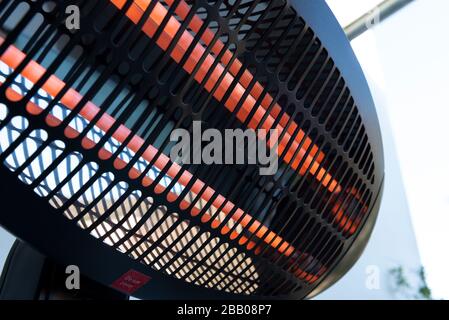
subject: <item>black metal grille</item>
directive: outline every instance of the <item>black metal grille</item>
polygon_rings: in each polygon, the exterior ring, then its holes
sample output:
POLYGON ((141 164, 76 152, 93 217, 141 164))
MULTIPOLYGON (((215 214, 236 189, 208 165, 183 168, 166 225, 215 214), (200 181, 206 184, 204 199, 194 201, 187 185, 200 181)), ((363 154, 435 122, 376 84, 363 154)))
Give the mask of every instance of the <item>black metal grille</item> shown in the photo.
POLYGON ((0 49, 0 161, 22 181, 79 227, 113 248, 156 270, 197 285, 244 295, 282 296, 300 292, 303 296, 315 287, 342 257, 361 229, 371 210, 377 190, 373 190, 377 178, 370 142, 356 104, 340 72, 311 28, 285 0, 255 0, 75 1, 4 1, 0 3, 1 44, 0 49), (192 129, 192 120, 201 120, 206 128, 280 128, 280 168, 275 176, 260 176, 255 165, 225 166, 178 165, 169 161, 170 133, 177 128, 192 129), (82 13, 80 30, 70 31, 65 27, 65 7, 78 4, 82 13))

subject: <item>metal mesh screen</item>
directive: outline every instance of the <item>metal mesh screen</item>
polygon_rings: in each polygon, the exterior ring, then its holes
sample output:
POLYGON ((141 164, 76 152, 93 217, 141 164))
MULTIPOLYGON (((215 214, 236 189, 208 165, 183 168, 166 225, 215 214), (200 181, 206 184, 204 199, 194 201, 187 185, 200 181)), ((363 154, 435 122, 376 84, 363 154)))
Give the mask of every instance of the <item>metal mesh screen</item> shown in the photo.
POLYGON ((334 62, 306 22, 285 1, 245 0, 164 0, 18 1, 3 0, 0 4, 0 162, 32 190, 69 219, 94 237, 133 259, 163 273, 204 287, 247 295, 275 296, 310 290, 342 256, 361 228, 372 206, 375 165, 369 139, 351 93, 334 62), (201 120, 206 128, 227 128, 276 129, 280 132, 278 152, 280 167, 274 176, 259 176, 256 165, 220 166, 182 165, 169 161, 170 135, 176 127, 192 130, 192 120, 201 120), (74 3, 81 9, 81 29, 70 31, 65 26, 65 7, 74 3))

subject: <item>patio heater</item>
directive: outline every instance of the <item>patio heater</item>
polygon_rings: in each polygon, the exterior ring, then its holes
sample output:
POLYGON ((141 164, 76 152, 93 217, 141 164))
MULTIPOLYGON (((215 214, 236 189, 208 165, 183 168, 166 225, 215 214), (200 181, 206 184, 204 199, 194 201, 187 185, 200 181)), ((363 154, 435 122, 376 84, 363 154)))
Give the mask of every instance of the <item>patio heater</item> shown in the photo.
MULTIPOLYGON (((379 207, 384 174, 381 136, 374 105, 365 79, 346 37, 324 0, 88 0, 82 1, 2 0, 0 10, 0 224, 19 239, 11 251, 0 282, 0 298, 59 299, 125 299, 130 296, 148 299, 260 299, 308 299, 332 285, 353 265, 363 251, 373 228, 379 207), (260 175, 261 164, 217 165, 180 163, 169 156, 174 142, 169 138, 176 128, 192 131, 194 121, 201 121, 203 129, 277 130, 278 134, 276 152, 279 168, 273 175, 260 175), (76 266, 82 274, 80 290, 71 291, 64 287, 65 266, 76 266)), ((257 136, 258 141, 273 146, 270 134, 257 136)))

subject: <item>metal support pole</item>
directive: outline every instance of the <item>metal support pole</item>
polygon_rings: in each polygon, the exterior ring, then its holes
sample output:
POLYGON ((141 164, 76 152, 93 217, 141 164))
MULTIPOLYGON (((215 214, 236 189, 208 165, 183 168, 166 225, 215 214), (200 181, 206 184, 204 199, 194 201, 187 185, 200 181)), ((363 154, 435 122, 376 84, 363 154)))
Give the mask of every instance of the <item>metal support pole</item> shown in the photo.
POLYGON ((366 31, 375 23, 379 23, 383 21, 397 12, 415 0, 385 0, 377 6, 357 19, 346 27, 345 28, 345 32, 347 36, 350 41, 362 34, 366 31))

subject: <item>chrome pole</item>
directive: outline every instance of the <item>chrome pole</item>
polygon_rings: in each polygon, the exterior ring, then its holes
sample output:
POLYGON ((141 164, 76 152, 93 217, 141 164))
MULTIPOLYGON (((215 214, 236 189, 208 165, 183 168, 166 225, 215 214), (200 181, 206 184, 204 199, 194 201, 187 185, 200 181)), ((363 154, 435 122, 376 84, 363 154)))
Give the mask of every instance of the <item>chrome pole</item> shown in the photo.
POLYGON ((350 41, 356 38, 362 34, 366 31, 375 23, 379 23, 383 21, 397 12, 402 9, 409 4, 415 0, 385 0, 377 6, 372 9, 368 12, 364 14, 353 22, 348 25, 344 29, 347 36, 350 41))

